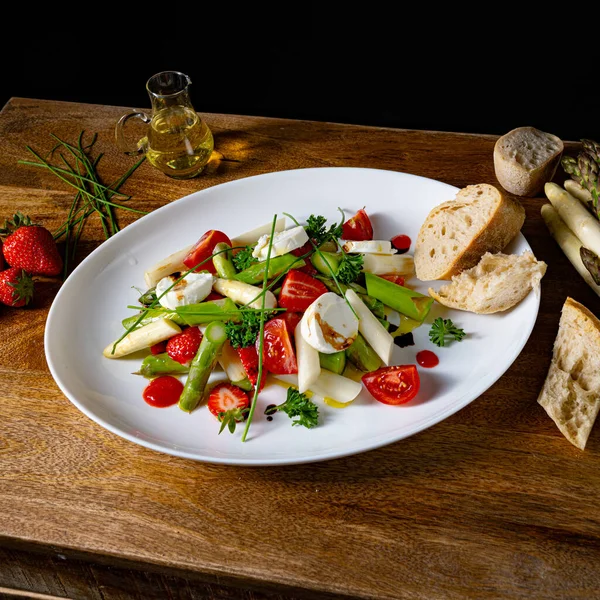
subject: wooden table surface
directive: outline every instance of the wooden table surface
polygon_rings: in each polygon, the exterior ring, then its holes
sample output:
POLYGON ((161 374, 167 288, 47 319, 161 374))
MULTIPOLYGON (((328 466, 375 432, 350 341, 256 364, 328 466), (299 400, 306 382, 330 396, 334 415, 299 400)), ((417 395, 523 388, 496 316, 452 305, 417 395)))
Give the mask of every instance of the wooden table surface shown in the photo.
MULTIPOLYGON (((0 310, 0 587, 23 587, 61 597, 85 598, 136 597, 274 597, 340 595, 364 598, 591 598, 600 596, 600 427, 593 431, 584 453, 567 442, 536 401, 548 367, 562 303, 569 294, 600 315, 600 302, 570 265, 548 234, 539 215, 541 199, 527 199, 524 233, 538 258, 548 262, 538 319, 529 342, 505 375, 480 398, 442 423, 403 441, 364 454, 322 463, 276 468, 239 468, 199 463, 154 452, 113 435, 83 415, 60 393, 45 364, 43 340, 44 322, 60 281, 41 281, 32 308, 0 310), (100 581, 99 568, 135 574, 137 584, 100 581), (158 586, 138 583, 159 576, 177 581, 177 594, 157 593, 158 586), (87 564, 88 574, 79 580, 65 567, 61 578, 60 564, 87 564), (94 580, 105 593, 92 591, 94 580)), ((222 159, 213 161, 201 178, 173 181, 145 163, 125 185, 135 207, 150 211, 193 191, 251 175, 287 169, 328 166, 372 167, 417 174, 460 186, 481 182, 496 183, 492 162, 493 136, 414 131, 238 116, 206 114, 222 159)), ((26 143, 43 152, 52 148, 51 132, 73 140, 81 129, 99 133, 97 149, 106 152, 99 170, 105 181, 112 181, 133 163, 114 147, 113 125, 125 108, 13 98, 0 113, 0 219, 19 209, 53 230, 63 222, 74 193, 46 171, 16 164, 27 156, 26 143)), ((99 225, 90 221, 79 258, 103 240, 99 225)), ((121 224, 130 222, 131 214, 121 214, 121 224)))

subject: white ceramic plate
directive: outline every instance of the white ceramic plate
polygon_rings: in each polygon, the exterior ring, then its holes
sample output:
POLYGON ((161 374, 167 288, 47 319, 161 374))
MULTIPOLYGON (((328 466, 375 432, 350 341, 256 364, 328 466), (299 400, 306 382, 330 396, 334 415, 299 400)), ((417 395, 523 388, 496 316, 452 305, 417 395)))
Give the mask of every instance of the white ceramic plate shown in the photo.
MULTIPOLYGON (((429 341, 427 324, 414 332, 415 347, 395 348, 393 364, 414 363, 417 350, 433 349, 441 361, 435 369, 420 369, 421 389, 416 399, 403 406, 380 405, 365 390, 351 406, 338 410, 320 403, 320 426, 311 430, 292 426, 286 414, 276 414, 272 422, 265 420, 264 407, 285 400, 285 390, 276 385, 268 386, 261 394, 247 442, 240 442, 241 426, 233 436, 226 432, 218 436, 218 423, 204 406, 188 415, 175 406, 164 409, 150 408, 141 397, 147 381, 131 374, 139 368, 141 358, 113 360, 103 358, 102 349, 122 333, 121 319, 133 313, 125 308, 139 296, 133 286, 144 288, 143 271, 160 259, 196 241, 207 229, 221 229, 231 237, 272 220, 274 213, 290 212, 301 222, 313 213, 339 220, 338 206, 349 216, 364 205, 372 220, 376 239, 388 239, 403 232, 414 240, 421 224, 432 207, 455 196, 456 188, 440 182, 402 173, 368 169, 326 168, 278 172, 234 181, 191 194, 138 220, 95 250, 69 277, 50 308, 45 335, 46 356, 52 375, 66 396, 85 414, 113 433, 149 448, 182 457, 211 462, 241 465, 280 465, 324 460, 349 455, 392 443, 434 425, 473 401, 493 384, 517 358, 534 327, 540 300, 532 293, 514 309, 503 314, 483 316, 434 307, 427 320, 428 324, 437 316, 450 317, 469 334, 464 341, 439 349, 429 341)), ((530 247, 521 234, 506 251, 520 253, 530 247)), ((425 292, 425 283, 414 286, 425 292)))

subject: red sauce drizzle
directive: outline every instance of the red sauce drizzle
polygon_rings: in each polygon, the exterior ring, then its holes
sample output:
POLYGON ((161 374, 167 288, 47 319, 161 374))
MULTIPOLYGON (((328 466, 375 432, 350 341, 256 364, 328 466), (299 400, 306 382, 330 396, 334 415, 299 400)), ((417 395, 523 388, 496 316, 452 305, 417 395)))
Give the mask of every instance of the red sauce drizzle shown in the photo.
POLYGON ((170 406, 177 403, 184 387, 182 383, 174 377, 166 375, 153 379, 143 392, 143 397, 146 402, 153 407, 162 408, 170 406))
POLYGON ((416 354, 416 359, 419 365, 425 368, 433 368, 439 364, 439 359, 435 353, 431 351, 427 350, 422 350, 416 354))
POLYGON ((400 254, 404 253, 408 251, 411 245, 411 240, 409 236, 401 234, 396 236, 391 239, 391 243, 394 248, 397 249, 400 254))

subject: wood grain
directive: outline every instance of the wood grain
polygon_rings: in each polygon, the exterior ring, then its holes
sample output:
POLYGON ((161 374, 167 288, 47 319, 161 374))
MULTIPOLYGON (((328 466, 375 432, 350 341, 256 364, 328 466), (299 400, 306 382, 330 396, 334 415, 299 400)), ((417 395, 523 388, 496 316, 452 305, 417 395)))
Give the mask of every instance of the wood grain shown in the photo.
MULTIPOLYGON (((71 405, 54 384, 44 360, 43 339, 45 317, 60 283, 50 280, 40 283, 38 297, 29 310, 0 310, 0 547, 17 543, 53 555, 79 552, 89 563, 129 566, 286 594, 332 594, 364 598, 460 599, 465 598, 591 598, 600 595, 600 510, 598 506, 600 431, 592 431, 585 453, 569 445, 535 401, 548 367, 562 303, 569 294, 600 315, 600 301, 574 271, 546 231, 539 214, 542 199, 527 199, 524 232, 537 257, 548 263, 538 320, 528 344, 503 377, 477 400, 442 423, 401 442, 357 456, 317 464, 275 468, 239 468, 202 464, 163 455, 127 442, 96 425, 71 405)), ((495 136, 424 132, 238 116, 206 114, 221 156, 211 162, 204 176, 188 181, 173 181, 145 163, 124 187, 137 208, 152 210, 186 194, 233 179, 284 169, 323 166, 357 166, 409 172, 460 186, 481 182, 496 183, 491 157, 495 136)), ((25 143, 43 151, 51 148, 50 131, 72 140, 81 129, 99 132, 98 148, 106 153, 99 170, 108 182, 132 165, 132 159, 120 154, 113 143, 113 125, 126 108, 14 99, 0 113, 0 217, 20 209, 52 228, 63 222, 72 194, 45 172, 16 164, 26 156, 25 143)), ((81 258, 102 240, 99 225, 90 223, 81 258)), ((0 563, 0 585, 15 585, 0 563)), ((121 222, 125 226, 133 217, 124 213, 121 222)))

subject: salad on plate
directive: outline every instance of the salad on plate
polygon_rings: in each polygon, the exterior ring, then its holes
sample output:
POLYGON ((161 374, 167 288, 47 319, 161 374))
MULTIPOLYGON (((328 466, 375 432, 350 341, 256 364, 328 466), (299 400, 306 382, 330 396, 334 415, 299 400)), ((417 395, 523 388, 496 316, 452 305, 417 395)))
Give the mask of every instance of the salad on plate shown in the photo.
MULTIPOLYGON (((187 414, 206 406, 220 424, 218 430, 236 431, 236 424, 245 422, 241 440, 245 440, 254 415, 258 396, 268 381, 287 387, 287 397, 283 403, 266 407, 267 419, 275 412, 286 412, 293 424, 312 428, 318 424, 318 397, 334 408, 347 408, 365 387, 375 400, 392 406, 407 403, 419 393, 420 380, 416 365, 392 365, 393 345, 408 345, 413 330, 424 322, 434 300, 410 288, 404 282, 414 272, 413 257, 407 254, 411 240, 403 234, 388 240, 374 239, 373 225, 363 208, 347 221, 342 210, 340 222, 328 223, 323 216, 310 215, 303 225, 290 214, 275 215, 271 222, 230 240, 226 232, 210 229, 193 245, 162 260, 144 273, 147 290, 140 292, 139 305, 127 307, 137 312, 123 320, 124 333, 104 349, 104 357, 114 359, 146 351, 137 374, 150 380, 142 395, 148 404, 157 407, 177 406, 187 414), (220 366, 227 378, 215 384, 210 375, 220 366)), ((460 341, 465 332, 456 328, 444 331, 445 324, 440 318, 435 333, 442 337, 448 333, 460 341)), ((437 359, 428 361, 421 366, 435 366, 437 359)))

